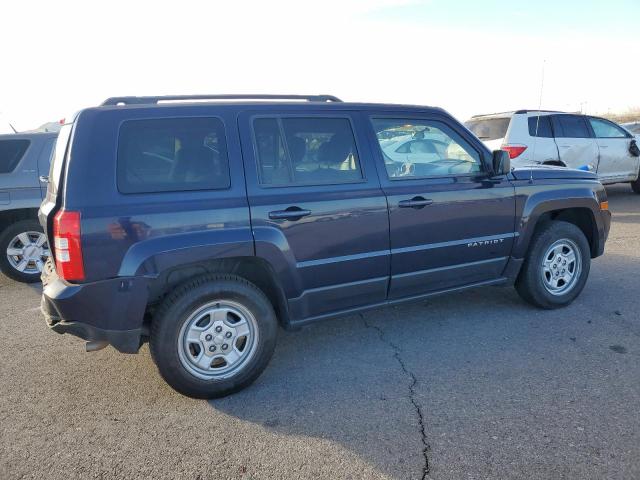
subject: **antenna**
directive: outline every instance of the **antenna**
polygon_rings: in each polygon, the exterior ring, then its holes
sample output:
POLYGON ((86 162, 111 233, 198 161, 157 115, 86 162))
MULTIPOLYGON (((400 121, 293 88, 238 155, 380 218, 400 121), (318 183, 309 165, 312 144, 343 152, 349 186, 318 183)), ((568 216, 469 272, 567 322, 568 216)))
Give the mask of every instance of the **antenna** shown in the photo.
MULTIPOLYGON (((541 82, 539 98, 538 110, 536 118, 535 137, 534 135, 532 150, 532 161, 535 161, 535 156, 536 144, 538 136, 538 132, 540 119, 540 114, 542 103, 544 83, 545 67, 546 59, 544 59, 542 65, 541 82)), ((530 172, 530 183, 533 183, 533 170, 531 167, 530 172)))
POLYGON ((14 126, 10 123, 8 123, 11 128, 16 135, 18 132, 14 126))

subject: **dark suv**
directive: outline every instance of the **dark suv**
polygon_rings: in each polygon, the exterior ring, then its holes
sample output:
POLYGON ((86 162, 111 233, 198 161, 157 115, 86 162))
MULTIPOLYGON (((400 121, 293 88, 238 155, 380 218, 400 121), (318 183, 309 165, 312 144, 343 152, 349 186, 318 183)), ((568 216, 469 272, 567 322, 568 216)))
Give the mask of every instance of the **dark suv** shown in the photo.
POLYGON ((43 311, 52 330, 85 338, 89 350, 112 344, 120 352, 135 353, 146 340, 162 377, 175 389, 189 396, 207 398, 224 395, 245 387, 263 371, 275 347, 278 326, 292 328, 323 319, 482 285, 514 284, 523 299, 541 308, 561 307, 576 299, 587 281, 591 259, 602 254, 611 221, 604 189, 591 172, 549 167, 510 170, 507 152, 490 152, 475 136, 442 109, 418 106, 343 103, 332 96, 178 96, 109 98, 102 106, 82 110, 72 123, 62 128, 53 161, 47 195, 39 216, 54 249, 43 274, 43 311))

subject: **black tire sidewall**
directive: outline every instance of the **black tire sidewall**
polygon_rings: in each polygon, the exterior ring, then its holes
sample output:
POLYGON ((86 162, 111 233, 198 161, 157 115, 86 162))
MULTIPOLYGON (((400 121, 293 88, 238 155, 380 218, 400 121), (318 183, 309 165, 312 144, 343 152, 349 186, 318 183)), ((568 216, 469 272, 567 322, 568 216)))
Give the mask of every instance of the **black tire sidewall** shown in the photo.
POLYGON ((43 230, 37 220, 28 220, 21 220, 7 227, 0 235, 0 270, 4 275, 13 280, 24 283, 34 283, 40 281, 40 273, 34 274, 27 274, 20 272, 13 267, 9 262, 6 255, 6 251, 10 241, 16 236, 21 233, 29 231, 37 231, 43 234, 43 230))
POLYGON ((635 181, 631 182, 631 186, 634 193, 639 194, 640 194, 640 175, 635 181))
POLYGON ((278 326, 276 317, 270 302, 259 289, 245 280, 238 277, 228 275, 214 276, 202 277, 176 289, 173 294, 169 295, 154 317, 151 330, 150 347, 153 358, 163 378, 178 392, 194 398, 214 398, 224 396, 244 388, 255 380, 265 368, 271 357, 275 346, 278 326), (257 349, 247 364, 234 377, 218 380, 204 380, 194 376, 180 362, 177 344, 181 327, 191 314, 204 304, 218 300, 227 300, 239 303, 251 311, 257 322, 259 332, 257 349))
POLYGON ((543 226, 534 235, 530 249, 521 273, 516 283, 516 287, 521 296, 530 303, 542 308, 551 309, 565 306, 571 303, 582 291, 587 281, 590 270, 590 246, 583 232, 573 224, 561 221, 552 221, 543 226), (580 251, 582 263, 580 277, 574 287, 564 295, 553 295, 544 286, 541 273, 543 255, 552 244, 561 239, 567 239, 575 243, 580 251))

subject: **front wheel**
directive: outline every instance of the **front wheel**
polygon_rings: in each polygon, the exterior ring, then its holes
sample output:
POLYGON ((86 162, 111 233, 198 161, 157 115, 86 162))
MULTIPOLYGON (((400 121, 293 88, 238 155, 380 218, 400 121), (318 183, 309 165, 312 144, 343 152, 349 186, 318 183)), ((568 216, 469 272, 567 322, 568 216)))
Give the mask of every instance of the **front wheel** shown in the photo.
POLYGON ((233 275, 208 275, 196 279, 178 288, 166 298, 152 321, 150 341, 151 353, 162 377, 177 391, 193 398, 214 398, 224 396, 244 388, 256 379, 265 368, 275 348, 277 332, 277 320, 271 304, 262 291, 248 281, 233 275))
POLYGON ((515 285, 518 292, 523 299, 536 306, 547 309, 558 308, 569 304, 580 294, 587 280, 590 268, 590 249, 588 241, 582 231, 576 226, 570 223, 561 221, 552 221, 539 227, 532 238, 529 250, 523 266, 515 285))

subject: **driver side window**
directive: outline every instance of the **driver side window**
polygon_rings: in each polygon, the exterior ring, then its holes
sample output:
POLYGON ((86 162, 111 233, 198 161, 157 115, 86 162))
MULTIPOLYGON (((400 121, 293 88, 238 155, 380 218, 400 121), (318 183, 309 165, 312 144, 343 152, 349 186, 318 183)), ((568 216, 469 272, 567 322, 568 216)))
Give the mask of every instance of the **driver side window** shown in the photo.
POLYGON ((419 177, 440 177, 475 174, 481 172, 481 162, 479 153, 454 131, 442 122, 426 120, 374 118, 372 122, 379 144, 389 178, 393 180, 407 179, 419 177))

